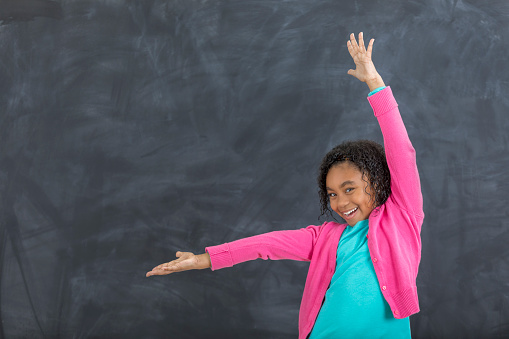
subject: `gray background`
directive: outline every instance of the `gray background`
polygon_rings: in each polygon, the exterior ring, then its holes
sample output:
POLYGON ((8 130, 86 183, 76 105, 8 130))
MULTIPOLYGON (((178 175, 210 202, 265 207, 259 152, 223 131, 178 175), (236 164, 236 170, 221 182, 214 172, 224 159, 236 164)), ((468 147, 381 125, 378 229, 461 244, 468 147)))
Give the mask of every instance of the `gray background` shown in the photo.
POLYGON ((367 138, 382 142, 381 134, 367 99, 368 86, 345 73, 354 66, 345 44, 350 33, 364 31, 366 40, 376 38, 373 59, 385 82, 392 87, 418 157, 426 215, 422 231, 422 261, 417 282, 422 312, 410 318, 414 338, 509 338, 509 209, 507 205, 508 180, 509 3, 505 0, 480 1, 184 0, 165 1, 75 0, 0 0, 0 186, 1 310, 0 335, 11 338, 296 338, 299 306, 309 263, 259 260, 218 271, 193 271, 162 277, 145 278, 145 273, 156 265, 175 259, 176 250, 203 252, 204 247, 270 231, 321 224, 315 175, 322 157, 333 146, 347 139, 367 138))

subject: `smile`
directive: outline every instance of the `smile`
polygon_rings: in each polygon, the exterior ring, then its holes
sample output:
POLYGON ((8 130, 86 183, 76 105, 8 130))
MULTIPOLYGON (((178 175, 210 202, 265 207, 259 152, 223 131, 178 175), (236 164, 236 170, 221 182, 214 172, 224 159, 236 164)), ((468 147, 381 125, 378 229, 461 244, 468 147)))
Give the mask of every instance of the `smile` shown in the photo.
POLYGON ((352 216, 358 209, 357 207, 355 208, 353 208, 353 209, 346 212, 343 212, 344 215, 348 217, 352 216))

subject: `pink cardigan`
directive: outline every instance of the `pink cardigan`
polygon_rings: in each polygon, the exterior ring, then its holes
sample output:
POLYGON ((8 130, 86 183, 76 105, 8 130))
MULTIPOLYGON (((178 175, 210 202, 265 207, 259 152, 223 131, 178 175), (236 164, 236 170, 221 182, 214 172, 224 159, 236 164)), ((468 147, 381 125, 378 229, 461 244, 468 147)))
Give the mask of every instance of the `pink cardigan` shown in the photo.
MULTIPOLYGON (((373 211, 369 218, 368 246, 381 291, 392 310, 395 318, 403 318, 419 312, 416 282, 421 253, 421 243, 420 232, 424 216, 419 176, 416 164, 415 151, 409 139, 390 86, 368 97, 383 133, 386 156, 391 175, 391 194, 386 203, 373 211)), ((326 222, 319 226, 310 226, 298 230, 276 231, 206 248, 211 258, 212 270, 216 270, 243 262, 260 258, 273 260, 286 259, 310 261, 309 269, 299 313, 299 339, 305 339, 313 327, 327 289, 335 270, 337 246, 342 233, 347 225, 334 222, 326 222)))

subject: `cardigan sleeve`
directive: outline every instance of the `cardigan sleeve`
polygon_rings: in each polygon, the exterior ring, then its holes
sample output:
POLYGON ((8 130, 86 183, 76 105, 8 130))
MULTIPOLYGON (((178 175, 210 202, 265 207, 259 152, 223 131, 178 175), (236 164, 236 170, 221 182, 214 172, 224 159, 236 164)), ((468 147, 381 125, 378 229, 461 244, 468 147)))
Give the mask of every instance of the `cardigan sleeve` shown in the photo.
POLYGON ((312 225, 305 228, 294 230, 275 231, 241 239, 220 245, 214 246, 206 247, 205 251, 210 254, 211 264, 211 269, 214 270, 232 266, 239 263, 260 258, 264 260, 270 259, 275 260, 288 259, 302 261, 311 261, 314 246, 318 237, 322 230, 322 226, 316 226, 312 225))
POLYGON ((378 120, 384 139, 384 145, 387 161, 391 176, 391 199, 401 208, 413 214, 423 217, 423 202, 419 175, 417 167, 415 151, 412 145, 400 114, 397 103, 392 93, 390 86, 389 86, 369 97, 368 99, 378 120))

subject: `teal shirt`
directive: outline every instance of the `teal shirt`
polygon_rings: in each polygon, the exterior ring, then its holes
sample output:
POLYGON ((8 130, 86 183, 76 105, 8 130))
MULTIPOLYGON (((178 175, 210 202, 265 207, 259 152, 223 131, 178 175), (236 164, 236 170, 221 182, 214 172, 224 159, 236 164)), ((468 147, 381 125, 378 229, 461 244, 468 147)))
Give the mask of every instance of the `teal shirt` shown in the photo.
POLYGON ((411 335, 409 318, 399 319, 394 318, 391 310, 381 292, 371 259, 367 243, 367 235, 369 227, 368 219, 359 222, 354 226, 347 226, 341 236, 338 246, 337 253, 336 268, 309 339, 319 339, 350 338, 355 339, 374 338, 409 339, 411 335))
POLYGON ((379 87, 375 89, 368 94, 368 97, 384 89, 385 88, 387 87, 385 86, 381 86, 383 87, 379 87))

